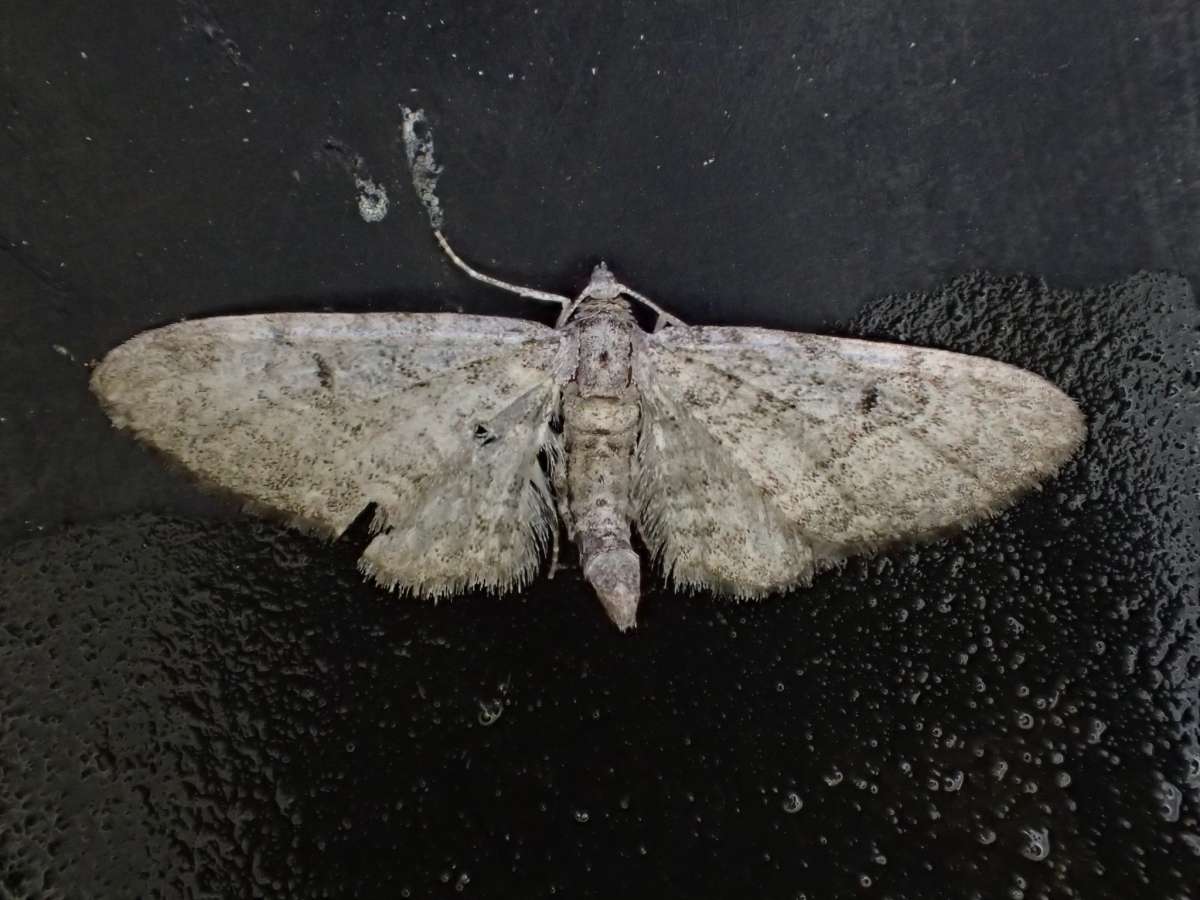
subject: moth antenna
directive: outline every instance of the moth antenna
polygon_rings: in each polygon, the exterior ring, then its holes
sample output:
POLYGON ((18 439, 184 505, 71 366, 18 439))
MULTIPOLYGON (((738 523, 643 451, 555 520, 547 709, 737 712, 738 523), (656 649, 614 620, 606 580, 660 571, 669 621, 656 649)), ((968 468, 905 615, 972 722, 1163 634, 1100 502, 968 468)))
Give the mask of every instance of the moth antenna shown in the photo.
POLYGON ((571 305, 572 301, 569 297, 509 283, 481 272, 473 268, 460 258, 450 245, 442 232, 435 227, 433 233, 442 249, 453 264, 472 278, 493 287, 507 291, 529 299, 559 304, 565 309, 571 305))
POLYGON ((558 304, 565 309, 573 302, 569 297, 509 283, 476 270, 460 258, 443 235, 444 215, 435 188, 443 168, 435 162, 432 134, 423 110, 403 107, 402 131, 406 154, 415 191, 426 211, 435 237, 443 251, 454 265, 473 279, 488 285, 530 299, 558 304))

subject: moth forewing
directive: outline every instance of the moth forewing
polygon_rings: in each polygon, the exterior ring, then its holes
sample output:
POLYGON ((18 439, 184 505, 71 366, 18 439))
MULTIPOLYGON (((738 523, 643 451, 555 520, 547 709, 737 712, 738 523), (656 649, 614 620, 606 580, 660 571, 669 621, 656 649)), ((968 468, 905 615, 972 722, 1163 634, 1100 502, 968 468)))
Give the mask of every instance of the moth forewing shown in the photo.
POLYGON ((466 315, 297 313, 215 318, 182 323, 144 333, 111 352, 94 372, 91 385, 116 423, 179 462, 203 480, 331 537, 340 535, 370 502, 377 504, 376 526, 384 530, 364 553, 364 570, 385 586, 437 597, 475 587, 502 590, 525 584, 532 575, 555 521, 552 495, 537 458, 561 455, 558 435, 546 426, 556 412, 562 376, 564 334, 537 323, 466 315), (492 436, 483 447, 478 431, 482 427, 492 436))

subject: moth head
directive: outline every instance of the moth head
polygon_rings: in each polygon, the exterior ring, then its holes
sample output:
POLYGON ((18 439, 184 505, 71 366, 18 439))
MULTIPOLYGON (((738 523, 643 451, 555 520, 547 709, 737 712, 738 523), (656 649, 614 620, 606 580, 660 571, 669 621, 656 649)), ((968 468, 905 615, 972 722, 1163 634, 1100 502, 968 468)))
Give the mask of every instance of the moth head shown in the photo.
POLYGON ((621 286, 616 280, 606 264, 602 261, 594 269, 584 293, 588 297, 600 299, 614 299, 621 295, 621 286))

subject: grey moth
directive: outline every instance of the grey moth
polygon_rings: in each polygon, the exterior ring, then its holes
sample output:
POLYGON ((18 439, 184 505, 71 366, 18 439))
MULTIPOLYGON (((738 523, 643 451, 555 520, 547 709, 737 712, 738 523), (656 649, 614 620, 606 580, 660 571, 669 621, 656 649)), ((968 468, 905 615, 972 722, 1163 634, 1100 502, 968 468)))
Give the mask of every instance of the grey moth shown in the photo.
POLYGON ((372 503, 374 537, 359 560, 363 572, 385 588, 436 599, 475 589, 505 592, 526 586, 564 531, 577 546, 583 574, 618 629, 634 627, 640 592, 640 562, 630 540, 635 527, 667 580, 677 588, 750 599, 807 585, 816 571, 858 554, 959 527, 996 513, 1061 468, 1086 434, 1082 413, 1070 398, 1047 380, 1002 362, 934 349, 745 327, 689 327, 616 279, 602 263, 578 296, 568 297, 508 284, 469 267, 450 247, 443 233, 431 141, 420 112, 405 111, 404 134, 413 178, 440 244, 458 268, 487 284, 562 306, 555 328, 524 320, 453 314, 276 313, 191 320, 142 333, 111 351, 93 373, 92 388, 115 424, 162 451, 202 478, 317 533, 336 538, 372 503), (645 304, 659 316, 653 332, 638 326, 632 305, 645 304))

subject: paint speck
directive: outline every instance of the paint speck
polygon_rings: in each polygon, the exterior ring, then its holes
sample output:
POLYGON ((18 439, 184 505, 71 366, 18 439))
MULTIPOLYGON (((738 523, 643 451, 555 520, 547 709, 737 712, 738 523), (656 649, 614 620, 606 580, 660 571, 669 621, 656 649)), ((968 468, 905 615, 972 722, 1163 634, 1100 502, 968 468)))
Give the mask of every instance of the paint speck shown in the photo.
POLYGON ((51 345, 53 350, 60 355, 71 360, 73 362, 77 360, 72 353, 64 346, 57 344, 51 345))
POLYGON ((803 802, 799 794, 794 791, 787 794, 782 804, 783 811, 788 814, 794 814, 800 811, 803 807, 803 802))
POLYGON ((413 185, 427 213, 433 227, 439 230, 442 226, 442 213, 435 191, 441 169, 434 160, 433 140, 423 111, 401 107, 403 115, 402 131, 406 154, 412 175, 413 185))
POLYGON ((966 778, 965 773, 960 770, 956 770, 953 772, 943 776, 941 787, 948 792, 956 792, 961 790, 966 778))
POLYGON ((358 206, 361 218, 368 223, 375 223, 384 219, 387 213, 389 201, 385 189, 371 180, 355 176, 355 184, 359 191, 358 206))
POLYGON ((479 701, 479 705, 478 722, 485 727, 493 724, 500 719, 503 711, 502 701, 498 699, 491 701, 479 701))
POLYGON ((87 53, 84 51, 80 51, 80 55, 81 59, 86 60, 89 58, 87 53))

